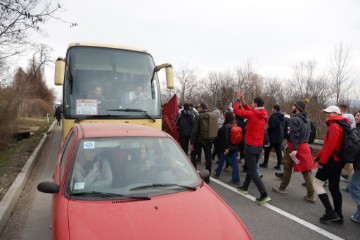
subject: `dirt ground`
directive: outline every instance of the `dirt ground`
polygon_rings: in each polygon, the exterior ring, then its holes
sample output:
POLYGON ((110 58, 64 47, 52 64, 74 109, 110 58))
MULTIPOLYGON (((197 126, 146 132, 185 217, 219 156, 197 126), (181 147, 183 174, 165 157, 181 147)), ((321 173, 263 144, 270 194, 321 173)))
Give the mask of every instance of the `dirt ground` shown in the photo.
POLYGON ((43 136, 42 133, 32 134, 29 139, 23 139, 22 141, 18 142, 17 146, 11 151, 14 151, 14 154, 10 154, 10 157, 6 161, 4 165, 0 170, 0 201, 5 195, 7 191, 11 186, 19 173, 34 150, 37 146, 43 136))

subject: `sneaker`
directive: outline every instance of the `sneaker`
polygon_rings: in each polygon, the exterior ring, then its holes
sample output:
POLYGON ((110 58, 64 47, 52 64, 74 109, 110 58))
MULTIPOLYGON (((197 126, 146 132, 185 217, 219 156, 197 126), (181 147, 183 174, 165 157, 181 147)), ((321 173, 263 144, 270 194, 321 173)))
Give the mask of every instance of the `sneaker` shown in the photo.
POLYGON ((344 181, 345 182, 349 182, 348 176, 342 173, 341 174, 340 180, 344 181))
POLYGON ((283 178, 283 173, 281 173, 275 172, 275 176, 281 179, 283 178))
POLYGON ((305 197, 304 195, 304 200, 314 203, 315 203, 316 199, 314 196, 310 196, 306 195, 305 197))
POLYGON ((242 186, 238 186, 237 190, 242 194, 245 195, 249 194, 248 193, 248 191, 244 188, 242 186))
POLYGON ((219 175, 218 177, 215 173, 213 176, 215 179, 219 179, 219 175))
POLYGON ((258 165, 262 168, 267 168, 267 164, 262 163, 263 164, 258 165))
POLYGON ((272 191, 282 194, 286 194, 287 192, 286 193, 285 189, 281 189, 280 187, 274 187, 273 186, 272 191))
POLYGON ((268 196, 264 197, 261 197, 256 199, 256 202, 260 204, 263 204, 268 202, 271 201, 271 198, 268 196))
POLYGON ((340 218, 336 212, 332 211, 328 211, 320 218, 320 222, 322 223, 333 222, 339 220, 340 220, 340 218))
POLYGON ((357 220, 352 214, 351 219, 351 220, 355 222, 360 224, 360 220, 357 220))
POLYGON ((273 169, 280 170, 281 170, 281 167, 278 165, 277 165, 273 167, 275 168, 273 169))
POLYGON ((344 219, 340 217, 340 219, 338 220, 332 221, 335 223, 340 224, 344 224, 344 219))
POLYGON ((349 189, 347 185, 346 187, 343 187, 342 190, 349 193, 349 189))
POLYGON ((235 187, 239 187, 240 186, 240 182, 236 182, 238 183, 233 183, 233 184, 235 187))

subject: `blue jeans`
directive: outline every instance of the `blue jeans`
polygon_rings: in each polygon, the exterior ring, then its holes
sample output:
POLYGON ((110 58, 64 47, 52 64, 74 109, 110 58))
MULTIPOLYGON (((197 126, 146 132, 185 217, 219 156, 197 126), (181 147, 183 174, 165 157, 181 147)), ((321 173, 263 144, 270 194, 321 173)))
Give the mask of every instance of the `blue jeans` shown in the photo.
POLYGON ((360 170, 355 170, 350 183, 349 184, 349 191, 351 195, 357 206, 357 210, 353 215, 356 220, 360 221, 360 170))
MULTIPOLYGON (((236 151, 228 153, 228 154, 231 160, 232 166, 232 182, 235 183, 240 183, 239 167, 238 166, 237 159, 237 155, 238 155, 236 151)), ((215 173, 217 175, 215 176, 220 176, 225 160, 226 156, 224 153, 221 153, 218 166, 215 173)))

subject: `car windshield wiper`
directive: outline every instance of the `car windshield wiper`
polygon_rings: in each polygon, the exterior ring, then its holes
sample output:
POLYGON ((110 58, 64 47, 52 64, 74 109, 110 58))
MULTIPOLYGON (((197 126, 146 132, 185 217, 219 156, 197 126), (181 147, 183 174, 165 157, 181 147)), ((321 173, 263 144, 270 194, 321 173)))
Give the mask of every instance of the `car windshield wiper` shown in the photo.
POLYGON ((193 186, 189 186, 176 184, 147 184, 149 185, 145 185, 136 187, 130 189, 130 191, 135 190, 149 188, 166 187, 179 187, 184 188, 195 191, 197 190, 197 188, 193 186))
POLYGON ((147 196, 126 195, 122 194, 112 193, 106 192, 92 191, 89 191, 85 192, 79 192, 71 193, 72 196, 97 196, 105 198, 110 197, 121 197, 133 199, 144 200, 151 200, 151 197, 147 196))
POLYGON ((140 109, 132 109, 126 108, 128 109, 106 109, 106 111, 111 111, 126 112, 137 112, 141 113, 146 116, 154 122, 156 122, 156 119, 151 116, 147 113, 147 111, 140 109))

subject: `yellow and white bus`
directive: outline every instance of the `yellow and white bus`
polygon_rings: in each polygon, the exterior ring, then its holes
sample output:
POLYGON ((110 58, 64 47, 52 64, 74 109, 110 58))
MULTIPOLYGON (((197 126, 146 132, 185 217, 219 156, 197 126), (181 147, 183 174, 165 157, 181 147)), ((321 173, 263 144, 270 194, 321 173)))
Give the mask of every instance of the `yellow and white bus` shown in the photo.
POLYGON ((162 129, 160 93, 160 87, 157 73, 160 69, 165 68, 167 88, 172 89, 174 86, 173 68, 169 63, 156 66, 152 57, 147 51, 133 48, 105 44, 91 43, 71 43, 68 47, 65 59, 63 58, 58 58, 55 65, 55 85, 63 85, 63 137, 66 137, 74 122, 108 122, 131 123, 148 125, 158 129, 162 129))

